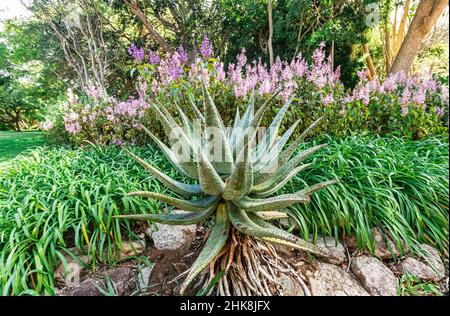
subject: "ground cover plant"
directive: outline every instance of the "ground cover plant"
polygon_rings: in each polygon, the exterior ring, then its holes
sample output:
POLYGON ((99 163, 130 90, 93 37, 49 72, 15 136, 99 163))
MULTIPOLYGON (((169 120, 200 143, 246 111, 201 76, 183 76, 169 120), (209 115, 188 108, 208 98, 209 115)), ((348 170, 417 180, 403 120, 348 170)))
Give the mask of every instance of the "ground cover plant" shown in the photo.
MULTIPOLYGON (((2 294, 55 294, 53 272, 65 249, 74 245, 81 248, 89 244, 89 252, 99 260, 113 265, 117 260, 114 255, 119 249, 121 240, 137 238, 133 234, 135 222, 111 218, 124 213, 137 214, 142 212, 159 213, 164 206, 155 201, 126 196, 129 191, 144 190, 166 192, 157 180, 142 171, 142 167, 118 148, 87 148, 87 150, 63 148, 39 149, 30 151, 14 160, 0 177, 0 288, 2 294), (105 204, 112 207, 106 212, 105 204), (95 200, 95 194, 103 196, 95 200), (105 194, 109 184, 109 194, 105 194)), ((292 232, 303 239, 317 238, 318 234, 340 238, 355 233, 361 246, 370 249, 372 245, 371 228, 376 226, 387 232, 392 231, 396 242, 403 240, 408 245, 423 242, 433 245, 445 254, 448 248, 448 141, 439 137, 418 141, 409 141, 401 138, 366 135, 356 135, 340 140, 326 138, 302 145, 299 151, 326 142, 328 146, 313 154, 305 163, 314 162, 309 169, 305 169, 300 178, 294 177, 280 193, 296 192, 305 186, 336 178, 342 182, 311 194, 311 204, 291 207, 292 223, 298 222, 300 228, 292 232)), ((160 170, 179 181, 189 181, 174 169, 162 153, 151 147, 144 149, 129 147, 133 153, 157 165, 160 170)))

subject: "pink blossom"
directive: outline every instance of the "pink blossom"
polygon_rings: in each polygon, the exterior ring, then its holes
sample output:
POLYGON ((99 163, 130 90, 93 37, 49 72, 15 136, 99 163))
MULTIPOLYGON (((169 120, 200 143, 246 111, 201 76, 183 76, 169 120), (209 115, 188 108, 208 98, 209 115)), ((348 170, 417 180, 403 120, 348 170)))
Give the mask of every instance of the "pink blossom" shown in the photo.
POLYGON ((43 124, 42 122, 41 128, 45 131, 47 131, 53 128, 54 126, 53 122, 49 120, 46 120, 43 124))
POLYGON ((329 93, 328 95, 323 98, 321 99, 323 100, 321 100, 324 105, 327 106, 334 102, 333 93, 329 93))
POLYGON ((86 87, 85 91, 88 96, 92 98, 96 101, 100 99, 102 97, 103 93, 101 88, 93 85, 86 87))
POLYGON ((154 52, 152 51, 154 50, 150 50, 149 55, 149 63, 152 64, 159 64, 160 60, 160 57, 154 52))
POLYGON ((200 54, 202 55, 204 59, 209 59, 213 54, 213 49, 208 37, 205 36, 202 42, 200 49, 200 54))
POLYGON ((133 57, 136 62, 140 62, 144 60, 145 53, 143 48, 139 48, 133 43, 128 49, 128 53, 133 57))

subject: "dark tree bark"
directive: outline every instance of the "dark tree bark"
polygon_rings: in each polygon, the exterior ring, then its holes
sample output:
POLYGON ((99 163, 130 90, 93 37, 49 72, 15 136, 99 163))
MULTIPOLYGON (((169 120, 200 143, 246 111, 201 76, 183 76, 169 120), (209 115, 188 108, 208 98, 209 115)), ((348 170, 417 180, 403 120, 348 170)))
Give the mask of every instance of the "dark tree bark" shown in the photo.
POLYGON ((123 0, 126 4, 131 10, 141 21, 150 34, 161 47, 165 52, 169 53, 173 52, 171 48, 164 38, 157 32, 148 20, 145 14, 139 7, 136 1, 137 0, 123 0))
POLYGON ((448 4, 448 0, 421 0, 412 21, 406 36, 390 69, 390 74, 401 72, 409 73, 408 72, 416 56, 419 51, 422 40, 425 38, 437 21, 448 4))
POLYGON ((274 56, 272 43, 273 35, 273 24, 272 11, 273 13, 272 4, 272 0, 269 0, 268 3, 268 14, 269 30, 268 47, 270 66, 272 67, 274 60, 274 56))

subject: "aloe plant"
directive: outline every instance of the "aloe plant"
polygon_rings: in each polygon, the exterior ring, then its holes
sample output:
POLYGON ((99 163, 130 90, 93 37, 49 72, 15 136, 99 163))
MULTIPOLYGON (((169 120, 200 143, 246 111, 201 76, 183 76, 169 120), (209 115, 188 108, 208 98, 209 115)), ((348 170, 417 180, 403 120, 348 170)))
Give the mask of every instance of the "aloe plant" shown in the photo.
POLYGON ((288 100, 278 112, 262 139, 257 141, 257 129, 267 108, 276 95, 274 95, 255 111, 255 96, 251 94, 247 108, 242 117, 237 109, 233 128, 225 128, 224 124, 209 92, 204 88, 203 101, 204 105, 203 113, 197 108, 191 95, 189 99, 197 123, 188 119, 186 114, 177 106, 181 124, 162 106, 152 103, 151 105, 167 134, 177 130, 179 139, 189 150, 189 161, 179 159, 176 153, 143 126, 144 131, 153 139, 176 169, 185 175, 196 180, 199 184, 188 184, 177 181, 127 150, 128 154, 146 169, 155 178, 176 194, 185 198, 176 197, 154 192, 131 192, 129 195, 154 199, 186 211, 187 213, 167 214, 122 215, 123 218, 145 220, 174 225, 187 225, 200 222, 215 214, 215 224, 203 249, 194 263, 181 287, 181 294, 193 279, 217 256, 227 242, 231 226, 241 233, 258 238, 269 243, 282 244, 320 256, 328 256, 328 250, 318 247, 279 228, 266 221, 261 214, 271 211, 282 211, 296 203, 306 203, 310 201, 310 196, 313 192, 337 182, 332 180, 304 188, 296 193, 275 195, 285 184, 310 164, 299 165, 302 160, 326 145, 319 145, 295 154, 296 149, 310 131, 319 124, 320 119, 313 123, 299 138, 286 145, 298 122, 293 125, 282 136, 278 137, 281 122, 293 99, 288 100), (212 142, 205 131, 205 127, 215 127, 219 135, 219 144, 223 150, 219 161, 210 158, 208 150, 212 142))

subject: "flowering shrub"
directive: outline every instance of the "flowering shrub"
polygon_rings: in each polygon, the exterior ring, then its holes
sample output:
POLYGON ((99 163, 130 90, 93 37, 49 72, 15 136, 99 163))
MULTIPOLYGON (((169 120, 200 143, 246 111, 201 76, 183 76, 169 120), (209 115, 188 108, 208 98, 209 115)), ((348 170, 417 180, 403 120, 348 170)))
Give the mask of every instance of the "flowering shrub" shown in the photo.
MULTIPOLYGON (((107 96, 104 92, 99 89, 94 87, 90 87, 85 91, 85 95, 79 97, 69 92, 67 102, 59 107, 59 115, 54 115, 54 121, 62 121, 66 135, 73 143, 82 144, 84 140, 97 144, 111 144, 122 145, 126 142, 130 144, 135 144, 142 138, 139 134, 140 125, 138 124, 146 115, 148 103, 144 101, 142 94, 137 98, 130 98, 125 101, 120 101, 116 98, 107 96)), ((48 120, 40 127, 50 135, 56 127, 52 121, 48 120)))
MULTIPOLYGON (((393 75, 381 82, 377 79, 369 81, 366 72, 360 71, 358 85, 352 90, 346 89, 340 81, 340 66, 333 70, 333 63, 330 57, 325 55, 325 48, 322 43, 314 52, 310 64, 301 54, 289 62, 276 58, 274 65, 270 68, 260 60, 248 63, 244 48, 237 57, 236 62, 228 65, 227 72, 221 60, 211 58, 212 48, 206 37, 201 46, 199 56, 190 62, 182 47, 166 58, 161 58, 151 51, 149 63, 135 57, 139 78, 151 84, 147 97, 159 99, 168 106, 184 97, 184 90, 200 95, 199 88, 202 82, 207 85, 213 94, 220 95, 222 99, 221 114, 230 119, 234 116, 235 109, 245 104, 244 100, 254 91, 259 98, 267 98, 281 88, 279 105, 286 99, 295 96, 295 105, 286 127, 300 119, 300 131, 308 126, 320 116, 324 116, 323 132, 342 136, 352 131, 369 130, 376 133, 393 133, 411 138, 421 138, 427 135, 444 131, 448 125, 448 87, 433 78, 407 77, 401 73, 393 75)), ((276 112, 279 106, 275 106, 271 111, 276 112)))
POLYGON ((180 105, 189 113, 189 102, 202 102, 201 85, 205 84, 214 96, 222 116, 228 121, 233 118, 237 107, 244 107, 253 90, 257 98, 267 98, 277 92, 279 101, 269 110, 274 114, 285 100, 293 98, 292 110, 287 116, 286 126, 290 126, 299 119, 299 131, 303 130, 319 117, 324 116, 322 126, 316 132, 342 136, 354 131, 370 131, 381 134, 392 133, 414 139, 448 130, 448 87, 432 78, 408 77, 400 73, 389 77, 381 83, 377 78, 369 82, 366 72, 360 71, 358 84, 351 90, 345 88, 340 80, 340 67, 333 69, 333 63, 322 43, 314 52, 309 63, 301 54, 290 61, 283 61, 278 57, 270 68, 260 60, 248 62, 244 48, 234 63, 230 63, 226 69, 220 59, 213 58, 213 49, 208 39, 204 38, 197 56, 191 60, 183 48, 179 47, 173 54, 163 57, 150 50, 148 55, 134 44, 129 47, 128 52, 135 62, 132 74, 137 74, 139 86, 138 97, 120 101, 93 87, 87 90, 84 98, 70 97, 64 116, 64 125, 72 140, 79 142, 86 140, 97 143, 137 143, 138 137, 139 121, 150 127, 159 135, 159 126, 150 113, 148 103, 157 100, 158 106, 166 106, 169 111, 175 111, 174 103, 180 105))

